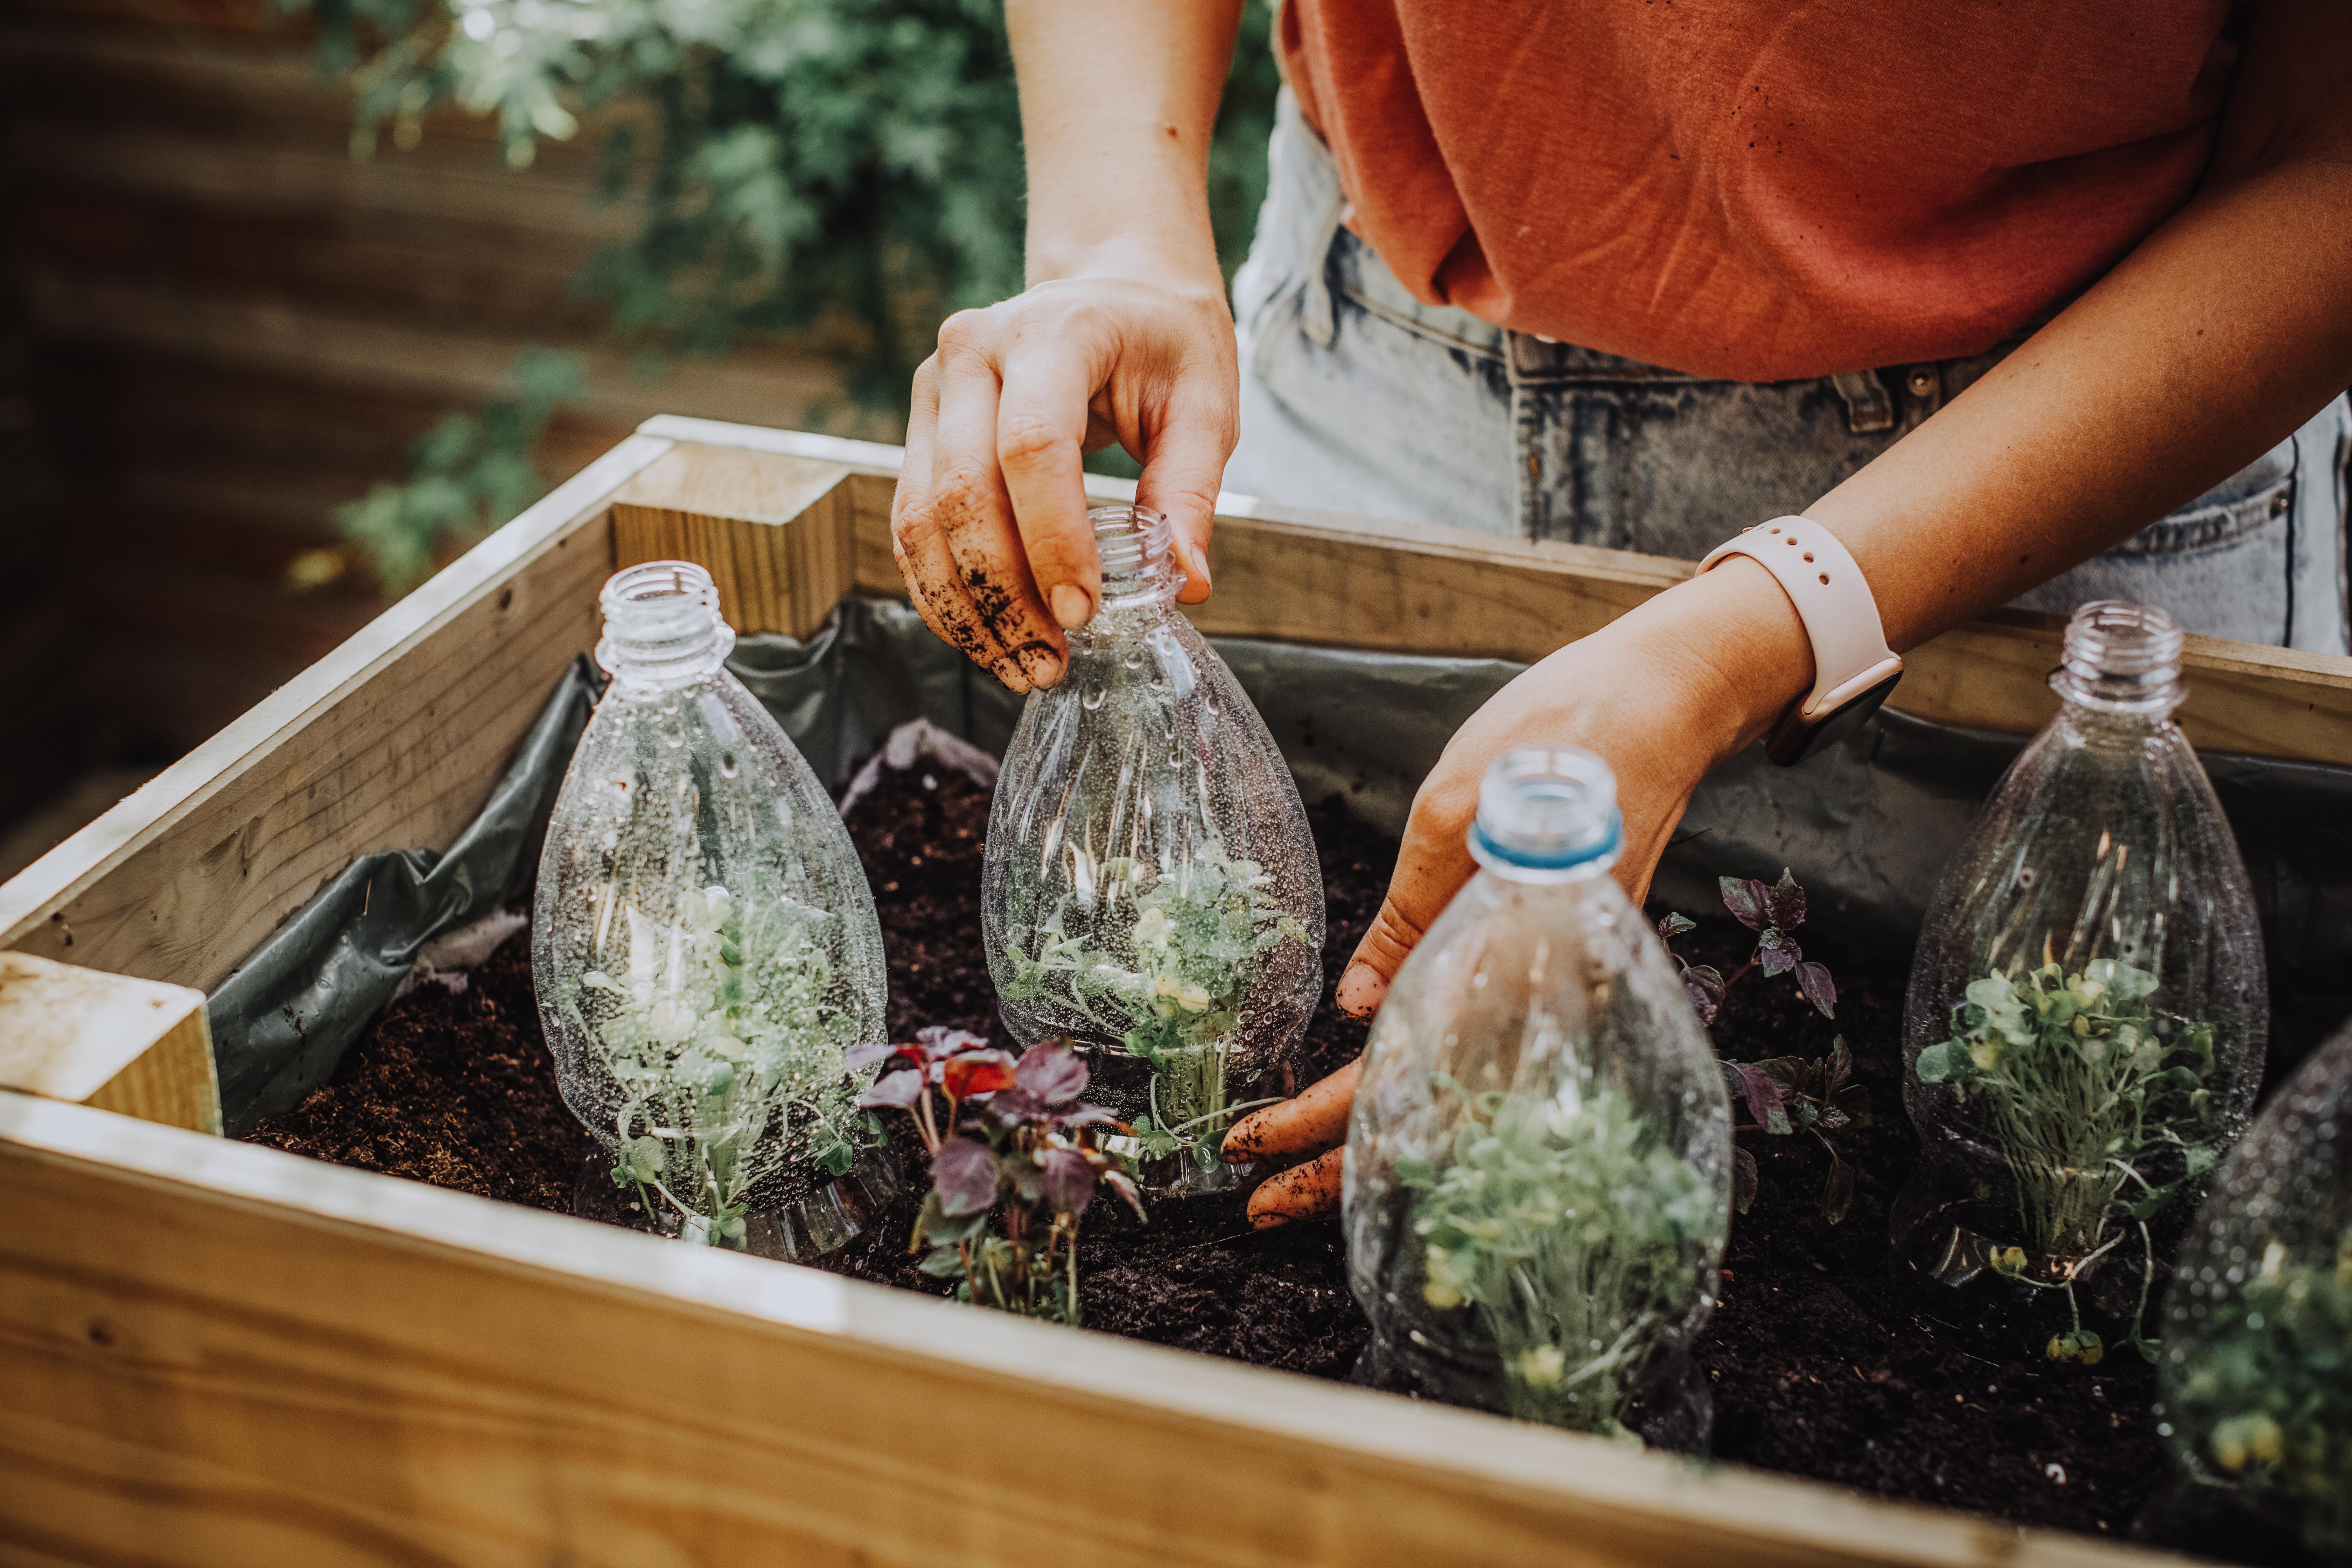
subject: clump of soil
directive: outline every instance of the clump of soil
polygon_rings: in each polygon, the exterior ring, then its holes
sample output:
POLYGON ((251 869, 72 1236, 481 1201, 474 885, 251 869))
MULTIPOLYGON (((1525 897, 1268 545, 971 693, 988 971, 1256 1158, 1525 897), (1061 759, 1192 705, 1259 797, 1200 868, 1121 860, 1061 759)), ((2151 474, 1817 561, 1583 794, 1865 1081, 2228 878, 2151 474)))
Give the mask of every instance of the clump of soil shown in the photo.
POLYGON ((583 1161, 600 1147, 560 1099, 537 1011, 527 930, 510 938, 477 969, 439 983, 427 981, 390 1004, 346 1055, 333 1077, 289 1110, 259 1122, 249 1141, 345 1165, 541 1208, 569 1212, 583 1161))
MULTIPOLYGON (((2031 1523, 2124 1534, 2168 1478, 2151 1410, 2152 1373, 2104 1321, 2113 1351, 2097 1368, 2055 1367, 2039 1351, 2063 1320, 2063 1305, 1992 1279, 1954 1290, 1891 1264, 1885 1220, 1918 1152, 1901 1105, 1899 1028, 1905 975, 1897 965, 1846 962, 1829 933, 1807 930, 1808 954, 1832 963, 1841 993, 1834 1023, 1812 1014, 1789 980, 1750 974, 1735 988, 1713 1031, 1720 1051, 1735 1059, 1820 1055, 1843 1033, 1876 1106, 1875 1124, 1840 1135, 1860 1180, 1850 1215, 1832 1227, 1818 1209, 1829 1157, 1811 1138, 1741 1134, 1761 1164, 1760 1197, 1734 1225, 1719 1308, 1696 1355, 1715 1394, 1717 1458, 2031 1523)), ((459 995, 428 984, 390 1005, 328 1084, 254 1137, 299 1152, 568 1213, 589 1139, 560 1104, 530 990, 527 939, 503 946, 459 995)), ((1106 1199, 1087 1217, 1081 1245, 1081 1302, 1088 1327, 1315 1376, 1345 1377, 1367 1338, 1334 1221, 1249 1232, 1232 1194, 1157 1202, 1141 1226, 1106 1199)), ((980 944, 979 872, 990 802, 977 785, 946 773, 886 775, 847 819, 876 895, 889 966, 893 1038, 929 1023, 966 1027, 1006 1044, 980 944)), ((1328 883, 1327 982, 1335 979, 1382 898, 1396 846, 1348 818, 1335 800, 1309 811, 1328 883)), ((885 1114, 907 1183, 884 1222, 823 1263, 840 1273, 937 1295, 943 1291, 903 1248, 928 1171, 904 1116, 885 1114)), ((1359 1052, 1366 1029, 1338 1014, 1324 1001, 1287 1063, 1289 1083, 1301 1087, 1359 1052)), ((1712 920, 1680 943, 1691 957, 1738 968, 1752 939, 1727 920, 1712 920)))

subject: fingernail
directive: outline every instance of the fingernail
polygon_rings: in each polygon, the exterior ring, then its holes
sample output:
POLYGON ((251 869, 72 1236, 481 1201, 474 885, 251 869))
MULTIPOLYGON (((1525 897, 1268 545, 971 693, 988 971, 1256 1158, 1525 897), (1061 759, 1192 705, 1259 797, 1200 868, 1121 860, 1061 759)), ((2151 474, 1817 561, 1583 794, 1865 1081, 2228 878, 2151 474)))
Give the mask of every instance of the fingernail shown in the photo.
POLYGON ((1066 629, 1074 629, 1086 624, 1094 615, 1094 602, 1084 589, 1075 584, 1065 584, 1055 586, 1051 593, 1051 607, 1057 621, 1066 629))
POLYGON ((1362 1017, 1376 1010, 1385 995, 1388 983, 1368 965, 1359 963, 1350 966, 1345 973, 1336 990, 1335 1001, 1339 1010, 1352 1016, 1362 1017))
POLYGON ((1211 587, 1211 581, 1204 552, 1196 546, 1188 551, 1190 564, 1189 570, 1198 584, 1204 589, 1211 587))
POLYGON ((1277 1212, 1268 1211, 1251 1215, 1251 1223, 1254 1230, 1265 1230, 1277 1227, 1288 1223, 1290 1216, 1277 1212))
POLYGON ((1032 647, 1024 650, 1020 657, 1022 668, 1031 685, 1040 688, 1053 687, 1061 678, 1064 668, 1062 659, 1048 648, 1032 647))

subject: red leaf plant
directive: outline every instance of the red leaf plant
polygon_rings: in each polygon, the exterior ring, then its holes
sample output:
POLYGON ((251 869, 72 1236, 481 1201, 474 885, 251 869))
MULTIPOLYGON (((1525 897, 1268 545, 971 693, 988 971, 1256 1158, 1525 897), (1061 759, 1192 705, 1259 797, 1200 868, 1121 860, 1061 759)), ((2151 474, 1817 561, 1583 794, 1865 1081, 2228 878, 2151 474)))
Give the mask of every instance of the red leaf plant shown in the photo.
MULTIPOLYGON (((1821 1196, 1822 1213, 1832 1226, 1845 1217, 1855 1192, 1855 1173, 1828 1134, 1871 1121, 1869 1090, 1852 1080, 1853 1058, 1843 1037, 1837 1037, 1827 1057, 1811 1061, 1790 1056, 1749 1063, 1724 1060, 1719 1065, 1735 1108, 1744 1106, 1751 1120, 1737 1124, 1737 1132, 1760 1131, 1769 1136, 1813 1135, 1831 1155, 1831 1170, 1821 1196)), ((1668 947, 1703 1025, 1712 1026, 1730 986, 1754 970, 1770 977, 1793 973, 1801 994, 1824 1017, 1834 1017, 1837 990, 1826 965, 1805 959, 1790 932, 1806 920, 1806 894, 1785 868, 1779 883, 1769 886, 1756 879, 1718 878, 1721 900, 1732 916, 1759 937, 1748 963, 1727 978, 1713 966, 1689 963, 1668 947)), ((1759 1173, 1754 1155, 1744 1147, 1734 1147, 1734 1198, 1738 1213, 1748 1213, 1759 1190, 1759 1173)), ((1666 942, 1696 928, 1696 921, 1672 911, 1657 923, 1658 935, 1666 942)))
POLYGON ((932 1184, 915 1224, 909 1249, 931 1248, 920 1266, 926 1273, 959 1280, 957 1299, 1045 1320, 1076 1324, 1080 1319, 1076 1273, 1076 1231, 1098 1185, 1107 1186, 1142 1215, 1139 1192, 1118 1160, 1097 1146, 1101 1128, 1121 1128, 1106 1108, 1081 1101, 1089 1069, 1066 1040, 1045 1040, 1015 1058, 970 1032, 932 1026, 919 1031, 915 1043, 862 1047, 849 1056, 853 1071, 877 1065, 882 1070, 857 1103, 908 1110, 931 1158, 932 1184), (1001 1232, 990 1229, 992 1213, 1001 1214, 1001 1232))

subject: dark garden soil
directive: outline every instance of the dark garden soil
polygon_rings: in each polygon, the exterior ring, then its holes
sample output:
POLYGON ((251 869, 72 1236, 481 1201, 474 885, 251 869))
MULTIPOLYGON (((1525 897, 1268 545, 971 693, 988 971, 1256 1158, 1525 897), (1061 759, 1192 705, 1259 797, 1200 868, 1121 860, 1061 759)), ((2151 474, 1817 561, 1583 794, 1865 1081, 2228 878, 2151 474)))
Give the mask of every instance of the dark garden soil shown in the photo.
MULTIPOLYGON (((1841 1147, 1860 1175, 1851 1214, 1832 1227, 1819 1209, 1830 1157, 1811 1138, 1741 1134, 1761 1165, 1759 1201, 1735 1222, 1717 1311, 1697 1354, 1716 1398, 1715 1457, 1875 1492, 2095 1533, 2127 1534, 2168 1475, 2151 1407, 2153 1375, 2112 1322, 2098 1323, 2114 1349, 2096 1368, 2053 1366, 2039 1352, 2063 1320, 2062 1305, 1990 1279, 1956 1290, 1889 1268, 1886 1215, 1917 1153, 1897 1087, 1903 973, 1895 965, 1843 962, 1832 932, 1804 930, 1807 955, 1830 962, 1841 988, 1836 1023, 1814 1016, 1790 982, 1750 974, 1735 987, 1713 1033, 1731 1057, 1820 1056, 1843 1033, 1879 1111, 1874 1125, 1841 1134, 1841 1147)), ((429 982, 390 1005, 328 1084, 252 1134, 255 1141, 323 1159, 567 1213, 591 1141, 559 1101, 530 994, 527 935, 517 935, 456 992, 429 982)), ((1337 1223, 1299 1224, 1252 1234, 1228 1194, 1156 1202, 1143 1226, 1102 1203, 1087 1218, 1081 1252, 1082 1302, 1088 1327, 1310 1375, 1344 1378, 1363 1345, 1367 1328, 1349 1291, 1337 1223)), ((892 1037, 937 1023, 1003 1037, 978 940, 980 867, 989 801, 961 775, 885 773, 880 788, 853 809, 849 824, 875 891, 889 960, 892 1037)), ((1378 908, 1395 845, 1347 818, 1335 801, 1309 811, 1326 873, 1331 980, 1378 908)), ((824 1263, 838 1272, 938 1295, 904 1249, 915 1200, 927 1184, 919 1144, 890 1116, 907 1187, 883 1223, 824 1263)), ((1326 1002, 1294 1053, 1289 1079, 1302 1086, 1360 1051, 1365 1033, 1326 1002)), ((1745 960, 1747 932, 1712 919, 1678 946, 1730 972, 1745 960)))

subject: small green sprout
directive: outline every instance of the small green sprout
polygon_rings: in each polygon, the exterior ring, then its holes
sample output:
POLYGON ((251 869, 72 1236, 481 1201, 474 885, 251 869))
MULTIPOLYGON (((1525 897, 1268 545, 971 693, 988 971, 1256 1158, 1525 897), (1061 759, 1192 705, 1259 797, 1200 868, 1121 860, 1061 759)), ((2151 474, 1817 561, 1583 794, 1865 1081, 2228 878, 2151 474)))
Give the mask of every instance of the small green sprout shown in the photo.
POLYGON ((1914 1069, 1923 1084, 1948 1085, 2001 1152, 2014 1183, 2027 1248, 2002 1273, 2040 1288, 2064 1290, 2074 1310, 2074 1328, 2050 1343, 2052 1361, 2096 1361, 2095 1337, 2082 1329, 2074 1288, 2088 1267, 2137 1226, 2148 1261, 2129 1342, 2152 1359, 2155 1346, 2141 1332, 2153 1267, 2153 1246, 2146 1224, 2218 1163, 2208 1080, 2215 1067, 2212 1026, 2158 1013, 2151 1004, 2158 976, 2115 960, 2098 958, 2072 974, 2052 962, 2014 979, 1995 973, 1970 984, 1952 1015, 1953 1036, 1920 1052, 1914 1069), (2048 1260, 2042 1279, 2024 1265, 2028 1249, 2048 1260))
MULTIPOLYGON (((1418 1192, 1408 1222, 1423 1247, 1422 1300, 1437 1314, 1471 1313, 1476 1329, 1465 1336, 1487 1345, 1499 1366, 1509 1413, 1523 1419, 1630 1438, 1624 1418, 1661 1347, 1700 1286, 1699 1268, 1724 1241, 1719 1192, 1697 1168, 1664 1142, 1625 1095, 1590 1084, 1581 1092, 1544 1098, 1491 1090, 1470 1097, 1446 1163, 1404 1158, 1394 1167, 1400 1183, 1418 1192)), ((1442 1092, 1461 1092, 1451 1077, 1432 1078, 1442 1092)))
POLYGON ((859 1149, 879 1141, 878 1125, 855 1106, 844 1054, 853 1043, 854 1021, 827 999, 834 971, 824 938, 836 917, 784 895, 738 895, 714 883, 684 892, 666 920, 627 902, 608 912, 626 934, 626 968, 616 974, 591 968, 560 1003, 622 1092, 613 1123, 617 1149, 611 1176, 616 1186, 634 1189, 648 1218, 667 1216, 686 1239, 740 1249, 748 1243, 747 1217, 756 1185, 796 1159, 836 1175, 846 1173, 859 1149))
POLYGON ((1227 1103, 1227 1057, 1236 1032, 1249 1021, 1243 1005, 1272 951, 1289 942, 1310 943, 1309 931, 1276 902, 1268 873, 1255 860, 1233 858, 1213 842, 1172 873, 1127 857, 1102 861, 1091 880, 1104 906, 1133 908, 1124 940, 1097 946, 1066 930, 1076 894, 1066 895, 1036 927, 1034 952, 1008 948, 1016 973, 1001 994, 1011 1002, 1048 997, 1092 1023, 1103 1042, 1114 1041, 1151 1068, 1150 1111, 1132 1122, 1139 1151, 1147 1158, 1183 1153, 1204 1170, 1218 1164, 1218 1145, 1227 1121, 1251 1106, 1227 1103))
POLYGON ((2286 1246, 2274 1240, 2266 1245, 2235 1299, 2217 1298, 2208 1308, 2213 1318, 2168 1402, 2168 1413, 2189 1444, 2192 1472, 2210 1484, 2230 1487, 2296 1519, 2306 1545, 2323 1561, 2352 1558, 2352 1226, 2345 1228, 2330 1256, 2293 1259, 2286 1246))

